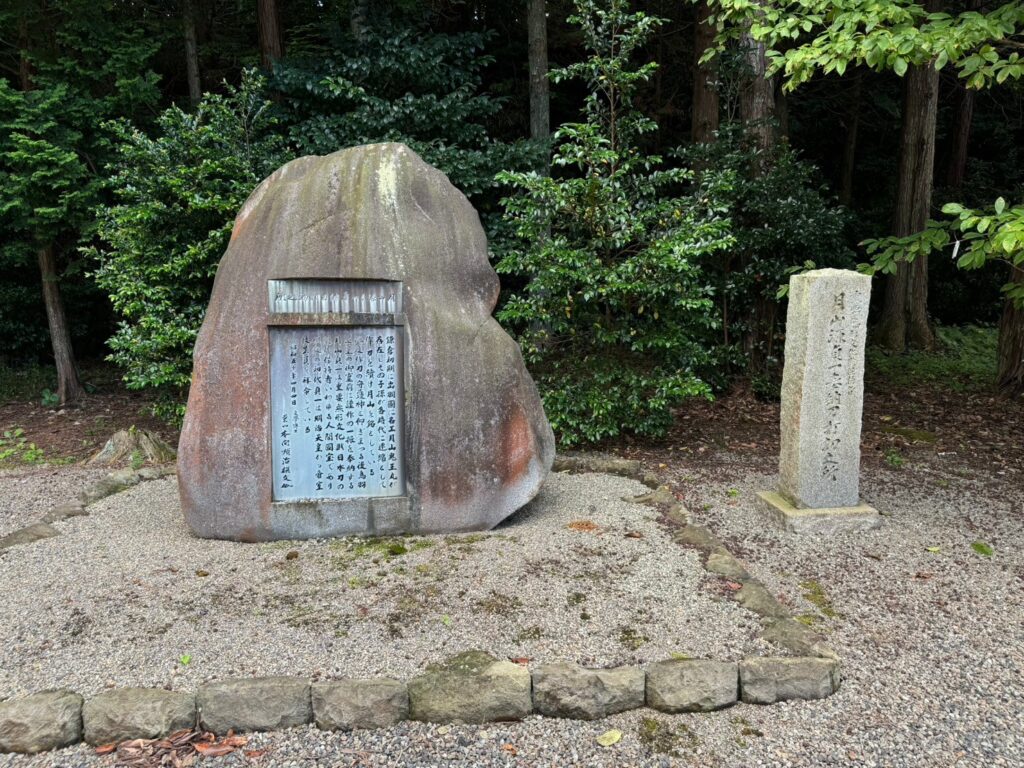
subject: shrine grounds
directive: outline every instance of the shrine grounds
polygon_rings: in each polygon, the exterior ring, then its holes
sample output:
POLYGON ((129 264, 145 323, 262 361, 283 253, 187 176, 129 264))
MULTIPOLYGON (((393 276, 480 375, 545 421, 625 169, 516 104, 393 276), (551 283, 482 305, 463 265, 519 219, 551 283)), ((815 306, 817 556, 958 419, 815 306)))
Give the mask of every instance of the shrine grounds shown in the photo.
MULTIPOLYGON (((174 479, 152 480, 99 502, 83 517, 57 522, 61 535, 0 553, 0 688, 13 695, 59 686, 94 695, 110 686, 147 685, 192 691, 202 681, 233 675, 292 674, 317 678, 386 674, 406 679, 436 661, 473 647, 536 664, 565 659, 595 666, 638 664, 676 654, 724 659, 777 652, 758 637, 758 618, 736 604, 728 581, 705 572, 696 553, 675 543, 654 509, 622 500, 648 490, 633 480, 603 475, 553 475, 536 502, 490 533, 366 541, 342 540, 243 545, 190 538, 179 515, 174 479)), ((842 659, 843 687, 827 700, 759 706, 742 704, 711 714, 669 716, 644 709, 588 723, 531 716, 525 722, 452 727, 413 723, 347 734, 304 728, 249 737, 253 765, 391 765, 1014 766, 1024 763, 1024 489, 1016 464, 968 465, 961 451, 904 449, 908 461, 897 469, 867 453, 862 482, 863 496, 886 514, 880 530, 821 539, 786 534, 768 525, 753 494, 775 483, 771 461, 739 448, 734 434, 721 443, 692 444, 671 463, 646 460, 645 467, 666 477, 696 523, 707 525, 794 614, 823 634, 842 659), (612 747, 600 747, 595 738, 613 728, 624 734, 612 747)), ((96 477, 89 469, 51 467, 7 472, 0 479, 0 536, 39 517, 39 505, 59 504, 96 477)), ((81 745, 31 758, 3 754, 0 766, 111 765, 81 745)), ((203 766, 247 763, 241 753, 201 760, 203 766)))

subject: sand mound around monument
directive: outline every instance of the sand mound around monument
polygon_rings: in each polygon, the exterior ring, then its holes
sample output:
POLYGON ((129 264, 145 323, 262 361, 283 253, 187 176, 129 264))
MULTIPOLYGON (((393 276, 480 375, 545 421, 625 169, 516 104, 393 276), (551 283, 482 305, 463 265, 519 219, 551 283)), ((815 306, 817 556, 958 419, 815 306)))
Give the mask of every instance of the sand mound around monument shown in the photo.
POLYGON ((324 678, 385 675, 408 678, 432 663, 471 648, 539 663, 563 659, 591 666, 645 663, 678 654, 727 660, 765 651, 755 616, 701 586, 707 576, 696 554, 673 543, 652 508, 622 500, 648 490, 635 481, 604 475, 552 475, 535 501, 493 532, 472 534, 245 544, 194 538, 182 521, 174 479, 151 481, 90 506, 91 516, 60 522, 61 536, 9 551, 0 560, 0 641, 5 649, 0 689, 7 696, 62 686, 90 696, 109 686, 164 686, 187 690, 204 681, 238 675, 292 674, 324 678))

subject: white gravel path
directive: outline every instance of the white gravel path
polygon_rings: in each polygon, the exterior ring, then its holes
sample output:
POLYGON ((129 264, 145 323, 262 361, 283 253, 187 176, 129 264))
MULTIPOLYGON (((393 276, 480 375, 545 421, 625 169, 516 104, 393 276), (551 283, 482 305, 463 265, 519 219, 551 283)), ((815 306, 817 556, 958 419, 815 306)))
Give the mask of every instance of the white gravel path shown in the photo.
POLYGON ((78 466, 43 466, 26 469, 10 470, 0 470, 0 536, 7 535, 15 530, 37 522, 54 506, 75 499, 84 488, 110 472, 109 468, 90 468, 78 466))
POLYGON ((471 648, 542 661, 565 659, 596 666, 640 663, 682 653, 696 657, 738 658, 759 646, 755 617, 735 605, 699 591, 705 575, 697 556, 674 545, 652 508, 622 500, 649 490, 634 481, 603 475, 554 475, 534 503, 492 533, 448 536, 245 544, 194 539, 182 524, 174 479, 148 482, 89 507, 92 516, 59 523, 60 537, 9 550, 0 559, 0 644, 7 660, 0 672, 0 693, 10 696, 62 685, 88 696, 111 686, 146 685, 190 689, 203 681, 237 675, 293 674, 317 677, 389 675, 407 679, 431 663, 471 648))
MULTIPOLYGON (((814 617, 844 661, 844 687, 829 700, 756 707, 743 704, 716 714, 667 717, 643 710, 589 723, 530 718, 522 723, 450 728, 408 723, 386 730, 349 734, 321 733, 312 728, 252 736, 249 748, 270 750, 251 764, 262 766, 354 765, 365 766, 839 766, 976 767, 1024 765, 1024 485, 1015 477, 966 478, 956 471, 925 467, 867 473, 862 486, 865 498, 889 514, 879 531, 820 540, 791 536, 768 527, 753 498, 753 491, 773 487, 775 477, 739 464, 705 475, 699 469, 678 468, 689 477, 687 500, 695 519, 726 540, 772 590, 790 598, 795 611, 814 617), (611 727, 625 734, 615 747, 599 748, 594 738, 611 727), (661 723, 658 734, 673 728, 674 738, 644 739, 651 722, 661 723), (975 553, 970 546, 982 540, 995 550, 991 559, 975 553)), ((83 746, 32 759, 0 756, 0 767, 105 765, 83 746)), ((713 588, 666 577, 660 586, 663 599, 702 604, 713 588)), ((581 475, 565 488, 567 502, 609 480, 581 475)), ((201 764, 242 765, 240 755, 201 764)), ((0 559, 0 584, 8 585, 9 564, 0 559)), ((578 568, 588 558, 576 556, 570 560, 578 568)), ((590 520, 612 523, 587 511, 590 520)), ((69 524, 78 529, 95 518, 69 524)), ((497 533, 516 534, 514 525, 497 533)))

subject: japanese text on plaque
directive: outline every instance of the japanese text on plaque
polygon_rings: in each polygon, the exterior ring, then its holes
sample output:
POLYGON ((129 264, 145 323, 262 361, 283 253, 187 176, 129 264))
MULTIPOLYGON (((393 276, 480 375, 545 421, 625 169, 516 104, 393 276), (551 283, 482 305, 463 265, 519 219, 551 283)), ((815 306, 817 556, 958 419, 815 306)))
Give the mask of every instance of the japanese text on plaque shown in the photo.
POLYGON ((275 500, 393 496, 403 495, 400 328, 392 326, 370 327, 331 327, 271 328, 271 384, 273 432, 273 491, 275 500))

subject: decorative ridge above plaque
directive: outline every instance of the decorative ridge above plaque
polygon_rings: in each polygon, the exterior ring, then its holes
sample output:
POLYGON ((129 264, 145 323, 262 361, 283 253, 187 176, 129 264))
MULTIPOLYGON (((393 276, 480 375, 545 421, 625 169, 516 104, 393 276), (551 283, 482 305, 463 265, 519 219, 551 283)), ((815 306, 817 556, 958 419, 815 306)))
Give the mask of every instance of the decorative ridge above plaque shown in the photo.
POLYGON ((402 285, 401 281, 326 279, 269 279, 268 285, 269 311, 273 314, 387 314, 394 315, 402 313, 402 285))

